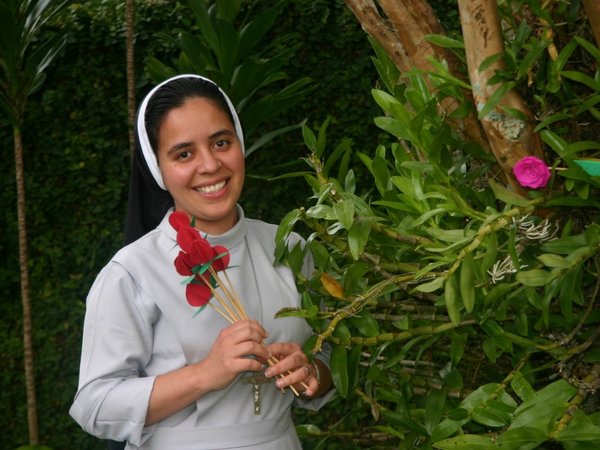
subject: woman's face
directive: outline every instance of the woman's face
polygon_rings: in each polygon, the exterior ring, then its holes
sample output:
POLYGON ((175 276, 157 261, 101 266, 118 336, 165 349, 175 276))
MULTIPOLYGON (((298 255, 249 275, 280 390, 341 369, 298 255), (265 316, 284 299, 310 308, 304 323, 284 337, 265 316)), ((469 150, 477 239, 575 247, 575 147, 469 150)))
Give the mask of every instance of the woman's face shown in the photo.
POLYGON ((233 125, 227 114, 222 111, 211 99, 196 97, 187 100, 183 105, 168 112, 159 128, 157 158, 164 182, 174 201, 176 210, 183 211, 196 218, 196 227, 209 234, 222 234, 234 226, 238 219, 236 205, 241 193, 244 181, 244 156, 233 125))

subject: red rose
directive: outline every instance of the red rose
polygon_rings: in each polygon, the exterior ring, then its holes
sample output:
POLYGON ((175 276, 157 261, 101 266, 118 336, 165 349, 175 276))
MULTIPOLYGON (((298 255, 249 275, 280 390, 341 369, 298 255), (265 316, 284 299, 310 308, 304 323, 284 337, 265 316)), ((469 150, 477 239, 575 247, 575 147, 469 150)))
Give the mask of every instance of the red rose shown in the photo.
POLYGON ((190 226, 183 226, 178 230, 177 235, 177 242, 183 251, 190 253, 193 243, 201 240, 206 241, 200 235, 198 230, 190 226))
POLYGON ((173 228, 177 231, 184 226, 190 226, 190 220, 187 214, 181 211, 173 211, 169 217, 169 222, 173 228))
POLYGON ((226 269, 228 267, 230 260, 230 256, 229 251, 224 247, 219 245, 213 246, 214 255, 213 259, 214 259, 213 265, 214 270, 219 271, 226 269))
POLYGON ((205 284, 201 282, 191 282, 186 285, 186 297, 187 301, 191 306, 198 307, 202 307, 208 304, 212 295, 210 288, 205 284))

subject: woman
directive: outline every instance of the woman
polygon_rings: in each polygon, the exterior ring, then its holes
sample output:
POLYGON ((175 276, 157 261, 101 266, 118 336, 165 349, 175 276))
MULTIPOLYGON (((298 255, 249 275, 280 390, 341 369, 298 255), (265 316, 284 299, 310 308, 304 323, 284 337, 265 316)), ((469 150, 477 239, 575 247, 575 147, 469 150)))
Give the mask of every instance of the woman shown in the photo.
MULTIPOLYGON (((98 437, 127 442, 126 449, 165 450, 246 448, 251 449, 301 449, 289 414, 293 402, 316 410, 332 396, 327 355, 319 355, 311 364, 301 348, 312 332, 302 318, 273 318, 281 307, 299 307, 299 297, 290 268, 273 265, 276 226, 246 218, 238 202, 244 182, 244 141, 238 117, 228 97, 211 81, 195 75, 182 75, 167 80, 150 92, 141 104, 137 119, 138 163, 133 168, 127 236, 128 240, 143 236, 121 249, 99 274, 89 294, 84 329, 79 388, 70 414, 86 431, 98 437), (211 244, 227 247, 231 260, 227 271, 250 319, 229 323, 210 306, 199 312, 186 302, 185 287, 173 264, 179 252, 175 230, 168 221, 173 210, 184 212, 211 244), (279 361, 273 364, 264 364, 272 355, 279 361), (165 217, 156 226, 156 212, 165 217)), ((295 234, 288 244, 295 245, 301 239, 295 234)), ((312 262, 306 261, 304 269, 308 275, 312 262)))

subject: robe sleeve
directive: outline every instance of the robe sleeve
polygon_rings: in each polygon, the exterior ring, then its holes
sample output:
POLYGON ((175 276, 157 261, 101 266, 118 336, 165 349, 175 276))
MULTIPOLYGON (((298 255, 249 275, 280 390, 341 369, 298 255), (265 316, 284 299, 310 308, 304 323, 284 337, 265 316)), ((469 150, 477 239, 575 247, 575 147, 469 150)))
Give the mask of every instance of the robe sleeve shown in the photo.
POLYGON ((152 434, 154 427, 145 427, 146 414, 155 378, 146 376, 144 369, 151 357, 153 342, 152 325, 158 313, 150 306, 143 306, 142 293, 132 277, 121 265, 111 261, 99 274, 87 298, 78 390, 69 413, 85 431, 99 438, 127 441, 139 447, 152 434))

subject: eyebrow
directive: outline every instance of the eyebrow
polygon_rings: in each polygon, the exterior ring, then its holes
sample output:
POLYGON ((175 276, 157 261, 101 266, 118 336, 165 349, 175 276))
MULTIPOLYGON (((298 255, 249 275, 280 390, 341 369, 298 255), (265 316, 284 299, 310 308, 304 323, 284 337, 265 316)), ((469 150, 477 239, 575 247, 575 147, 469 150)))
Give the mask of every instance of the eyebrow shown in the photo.
MULTIPOLYGON (((181 150, 193 146, 193 142, 189 141, 185 141, 173 145, 168 151, 168 154, 170 154, 181 150)), ((216 132, 209 136, 209 140, 214 140, 222 137, 235 136, 235 133, 227 129, 223 129, 216 132)))

